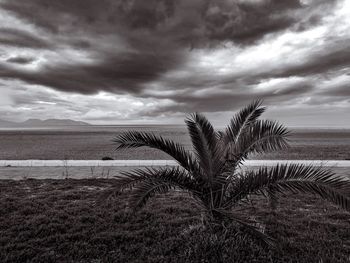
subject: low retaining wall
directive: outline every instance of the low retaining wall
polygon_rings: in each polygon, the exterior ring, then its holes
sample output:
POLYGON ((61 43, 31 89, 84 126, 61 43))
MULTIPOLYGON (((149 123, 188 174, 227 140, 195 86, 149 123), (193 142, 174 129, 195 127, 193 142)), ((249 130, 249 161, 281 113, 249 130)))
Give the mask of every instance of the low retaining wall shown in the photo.
MULTIPOLYGON (((15 167, 66 167, 64 166, 73 167, 73 166, 80 167, 102 166, 111 167, 116 166, 123 167, 130 166, 134 167, 143 166, 175 166, 177 165, 176 161, 172 160, 110 160, 106 161, 98 160, 0 160, 0 167, 4 167, 8 166, 15 167)), ((328 167, 350 167, 350 160, 248 160, 244 162, 244 165, 251 166, 271 166, 275 165, 279 163, 300 163, 308 165, 318 165, 328 167)))

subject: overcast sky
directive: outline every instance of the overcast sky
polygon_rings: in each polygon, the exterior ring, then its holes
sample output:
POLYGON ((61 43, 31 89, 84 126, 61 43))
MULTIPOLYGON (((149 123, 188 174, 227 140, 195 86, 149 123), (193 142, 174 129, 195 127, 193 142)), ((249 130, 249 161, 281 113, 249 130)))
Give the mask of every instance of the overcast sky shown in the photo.
POLYGON ((0 0, 0 119, 20 121, 30 118, 67 118, 99 124, 138 123, 181 123, 186 113, 196 111, 204 112, 216 124, 224 124, 235 110, 260 97, 268 107, 267 118, 274 118, 290 126, 350 126, 350 1, 314 0, 83 0, 29 0, 0 0))

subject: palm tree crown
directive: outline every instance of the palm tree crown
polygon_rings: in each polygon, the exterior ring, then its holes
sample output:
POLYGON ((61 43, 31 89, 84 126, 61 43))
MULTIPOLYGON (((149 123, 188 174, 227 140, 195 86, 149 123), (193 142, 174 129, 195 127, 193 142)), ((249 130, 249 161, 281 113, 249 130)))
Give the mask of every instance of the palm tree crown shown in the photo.
POLYGON ((264 234, 248 220, 238 215, 234 209, 241 202, 253 195, 259 195, 268 196, 274 200, 279 193, 294 192, 313 193, 340 206, 346 210, 350 210, 350 202, 348 195, 350 188, 350 180, 344 177, 336 175, 332 172, 318 167, 307 166, 302 164, 280 164, 273 167, 262 167, 256 170, 246 171, 239 169, 251 153, 262 153, 287 148, 289 131, 282 125, 274 121, 258 119, 265 110, 260 101, 255 101, 241 110, 234 116, 224 131, 215 131, 212 125, 202 114, 196 113, 192 114, 185 120, 193 147, 193 151, 188 151, 180 144, 150 133, 134 131, 125 132, 112 140, 118 144, 117 149, 136 148, 146 146, 160 150, 168 154, 178 162, 179 167, 173 167, 138 169, 131 172, 123 172, 121 176, 117 176, 119 189, 133 188, 130 204, 136 209, 145 205, 149 198, 158 193, 164 193, 172 189, 178 189, 188 192, 202 209, 205 214, 206 221, 215 224, 221 225, 228 221, 235 222, 264 241, 268 243, 272 240, 264 234))

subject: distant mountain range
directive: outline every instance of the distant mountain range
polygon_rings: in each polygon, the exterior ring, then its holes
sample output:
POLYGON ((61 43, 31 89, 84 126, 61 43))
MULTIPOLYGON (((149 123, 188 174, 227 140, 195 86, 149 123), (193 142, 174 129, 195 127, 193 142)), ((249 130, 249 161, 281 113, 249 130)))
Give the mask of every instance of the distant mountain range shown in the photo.
POLYGON ((88 123, 80 121, 76 121, 68 119, 49 119, 45 120, 35 119, 29 119, 23 122, 14 122, 2 120, 0 118, 0 127, 3 128, 24 127, 45 127, 66 126, 82 126, 91 125, 88 123))

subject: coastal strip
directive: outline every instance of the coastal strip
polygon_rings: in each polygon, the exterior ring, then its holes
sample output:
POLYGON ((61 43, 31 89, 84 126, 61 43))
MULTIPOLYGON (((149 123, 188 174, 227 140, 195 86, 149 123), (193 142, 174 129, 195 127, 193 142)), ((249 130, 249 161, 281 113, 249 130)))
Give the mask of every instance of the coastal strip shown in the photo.
MULTIPOLYGON (((101 160, 0 160, 0 167, 89 167, 93 166, 102 167, 106 166, 107 167, 132 167, 157 166, 178 166, 177 162, 173 160, 109 160, 105 161, 101 160)), ((350 167, 350 160, 246 160, 243 164, 247 166, 272 166, 278 164, 286 163, 290 164, 297 163, 301 163, 307 165, 312 165, 328 167, 350 167)))

